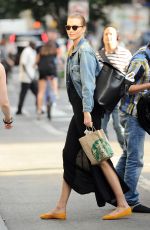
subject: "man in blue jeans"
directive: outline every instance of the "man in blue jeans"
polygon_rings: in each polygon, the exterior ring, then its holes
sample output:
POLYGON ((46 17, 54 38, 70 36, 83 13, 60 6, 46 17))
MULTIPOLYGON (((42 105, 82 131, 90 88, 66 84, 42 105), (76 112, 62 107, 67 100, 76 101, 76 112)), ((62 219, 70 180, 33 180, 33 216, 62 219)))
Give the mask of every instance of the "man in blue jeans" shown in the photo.
POLYGON ((118 173, 124 180, 126 182, 130 189, 126 194, 126 199, 128 203, 132 208, 132 212, 146 213, 150 213, 150 208, 145 206, 140 203, 139 198, 139 194, 137 190, 137 186, 143 165, 144 147, 145 131, 140 125, 137 118, 137 104, 142 94, 146 93, 150 88, 150 67, 148 62, 150 61, 150 43, 145 47, 140 48, 135 54, 131 60, 127 75, 126 76, 131 80, 135 82, 130 87, 128 93, 122 100, 121 107, 120 106, 121 112, 121 122, 124 128, 125 147, 122 155, 119 160, 118 165, 117 163, 116 169, 118 173))

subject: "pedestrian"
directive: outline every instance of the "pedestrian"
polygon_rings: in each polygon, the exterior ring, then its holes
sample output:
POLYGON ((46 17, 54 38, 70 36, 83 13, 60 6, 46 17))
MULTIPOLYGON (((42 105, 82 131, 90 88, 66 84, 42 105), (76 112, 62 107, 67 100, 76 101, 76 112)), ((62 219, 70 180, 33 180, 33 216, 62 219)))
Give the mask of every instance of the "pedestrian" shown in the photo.
POLYGON ((6 75, 4 67, 0 62, 0 106, 2 111, 4 115, 4 119, 3 120, 5 128, 8 129, 12 128, 13 119, 11 115, 10 108, 9 100, 8 98, 6 82, 6 75))
MULTIPOLYGON (((25 47, 21 54, 19 63, 20 73, 21 88, 19 97, 18 108, 16 113, 17 115, 21 115, 22 114, 22 110, 25 98, 28 90, 30 89, 33 94, 34 94, 35 98, 36 99, 37 99, 38 85, 37 86, 36 73, 36 55, 35 44, 33 41, 29 41, 29 46, 25 47)), ((37 104, 37 103, 38 102, 34 103, 37 104)))
POLYGON ((129 90, 121 102, 121 122, 125 129, 125 147, 122 155, 119 160, 118 165, 117 163, 116 169, 118 173, 122 178, 126 182, 130 189, 126 194, 126 199, 129 205, 132 206, 132 211, 135 212, 146 213, 150 213, 150 208, 145 206, 140 203, 139 194, 137 190, 137 186, 143 165, 144 149, 145 131, 140 125, 137 118, 137 104, 142 94, 146 93, 150 88, 150 67, 148 61, 150 61, 150 43, 147 46, 139 49, 133 56, 130 62, 129 68, 127 73, 127 77, 133 81, 134 79, 134 84, 130 86, 129 90))
POLYGON ((63 151, 63 165, 64 169, 62 190, 60 198, 55 208, 52 212, 40 215, 41 219, 66 219, 66 206, 72 189, 81 194, 84 194, 94 192, 96 197, 97 203, 100 207, 104 206, 106 202, 111 202, 115 198, 117 201, 117 208, 109 214, 103 217, 104 220, 113 219, 117 219, 131 214, 131 210, 126 201, 122 190, 127 191, 126 184, 122 181, 120 181, 113 167, 111 160, 103 161, 99 166, 92 166, 86 157, 79 142, 79 138, 83 136, 86 128, 94 126, 96 129, 100 129, 100 118, 103 113, 97 103, 94 103, 93 95, 94 93, 96 76, 97 76, 101 68, 94 51, 84 37, 86 29, 86 23, 84 17, 78 14, 76 14, 68 17, 66 28, 68 36, 73 41, 73 45, 69 52, 67 63, 66 79, 68 96, 73 109, 73 116, 70 123, 65 144, 63 151))
POLYGON ((46 92, 47 84, 48 80, 49 81, 51 85, 51 89, 52 89, 56 99, 58 93, 57 76, 57 47, 56 42, 52 41, 48 41, 47 43, 42 46, 38 54, 37 55, 36 64, 37 62, 39 72, 38 91, 37 101, 38 113, 38 119, 40 119, 42 112, 42 108, 44 96, 46 92))
POLYGON ((0 56, 1 64, 4 66, 6 74, 6 82, 8 79, 9 73, 10 73, 12 68, 14 65, 14 57, 12 57, 12 54, 8 48, 9 48, 9 42, 7 41, 8 40, 3 38, 0 43, 0 56))
MULTIPOLYGON (((97 55, 98 59, 102 59, 105 61, 110 63, 119 70, 124 73, 126 73, 129 62, 132 56, 129 50, 119 45, 119 35, 118 30, 116 26, 115 25, 108 25, 104 28, 103 33, 102 40, 103 48, 97 52, 97 55)), ((121 147, 122 148, 123 148, 124 142, 124 135, 123 128, 120 123, 119 107, 119 103, 110 114, 110 112, 106 111, 103 118, 102 119, 102 127, 108 137, 107 127, 111 116, 112 116, 114 130, 115 130, 118 141, 121 147)))

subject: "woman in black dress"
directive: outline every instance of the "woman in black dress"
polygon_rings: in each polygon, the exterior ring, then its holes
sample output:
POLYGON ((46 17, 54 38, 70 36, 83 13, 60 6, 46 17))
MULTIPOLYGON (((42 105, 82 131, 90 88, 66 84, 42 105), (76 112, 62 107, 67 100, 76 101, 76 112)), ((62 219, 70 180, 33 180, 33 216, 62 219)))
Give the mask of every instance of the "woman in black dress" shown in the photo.
POLYGON ((123 192, 129 191, 124 182, 119 179, 112 164, 111 160, 104 161, 98 166, 92 166, 86 157, 79 142, 79 138, 83 136, 86 127, 94 127, 99 130, 101 126, 100 122, 103 112, 99 106, 94 100, 93 97, 95 86, 95 79, 101 69, 94 52, 84 37, 84 34, 86 29, 86 25, 84 17, 80 15, 73 15, 68 17, 66 28, 69 37, 73 42, 73 46, 69 53, 67 63, 67 90, 69 99, 73 109, 74 114, 70 123, 65 144, 63 151, 63 161, 64 171, 61 195, 56 207, 52 212, 40 215, 41 219, 66 219, 66 208, 68 199, 72 189, 81 194, 84 194, 94 192, 95 194, 98 206, 102 207, 107 203, 116 203, 117 206, 115 210, 108 215, 104 216, 103 219, 117 219, 131 214, 131 210, 126 201, 123 192))

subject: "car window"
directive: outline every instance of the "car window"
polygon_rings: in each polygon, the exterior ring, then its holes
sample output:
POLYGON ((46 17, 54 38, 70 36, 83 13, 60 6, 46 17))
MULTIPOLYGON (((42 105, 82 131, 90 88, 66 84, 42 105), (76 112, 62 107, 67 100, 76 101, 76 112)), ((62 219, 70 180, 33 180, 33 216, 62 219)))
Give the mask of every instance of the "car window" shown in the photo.
POLYGON ((28 41, 32 40, 37 41, 41 40, 41 37, 39 36, 25 36, 19 35, 21 36, 16 36, 16 42, 19 41, 28 41))

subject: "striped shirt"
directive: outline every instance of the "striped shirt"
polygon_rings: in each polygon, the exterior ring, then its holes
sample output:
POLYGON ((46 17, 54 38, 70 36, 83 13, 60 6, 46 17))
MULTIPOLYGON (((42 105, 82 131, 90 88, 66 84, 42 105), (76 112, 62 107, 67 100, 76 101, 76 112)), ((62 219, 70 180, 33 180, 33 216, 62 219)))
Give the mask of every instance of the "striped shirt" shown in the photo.
MULTIPOLYGON (((127 68, 132 57, 132 55, 129 50, 123 47, 120 46, 119 45, 113 53, 108 53, 105 51, 105 55, 111 64, 122 72, 126 74, 127 68)), ((98 60, 102 58, 101 57, 99 53, 99 52, 96 53, 98 60)), ((103 50, 104 52, 104 49, 102 49, 103 50)))
MULTIPOLYGON (((150 49, 147 47, 142 47, 137 51, 131 60, 128 71, 126 76, 130 79, 134 79, 134 84, 142 84, 150 82, 150 67, 147 59, 148 58, 150 61, 150 49), (146 59, 146 55, 147 57, 146 59)), ((149 90, 144 90, 144 91, 133 94, 132 95, 128 94, 122 99, 121 106, 121 111, 129 114, 135 116, 137 116, 137 111, 136 106, 142 94, 146 93, 149 90)))

